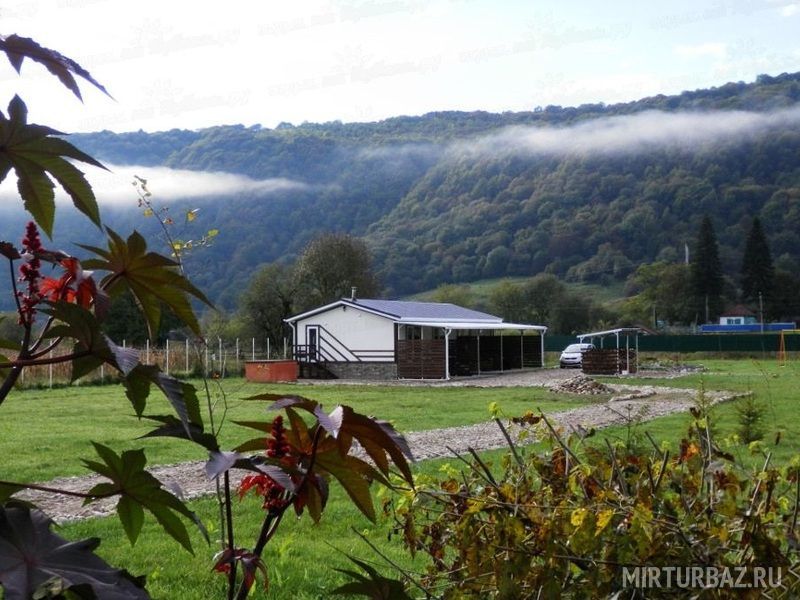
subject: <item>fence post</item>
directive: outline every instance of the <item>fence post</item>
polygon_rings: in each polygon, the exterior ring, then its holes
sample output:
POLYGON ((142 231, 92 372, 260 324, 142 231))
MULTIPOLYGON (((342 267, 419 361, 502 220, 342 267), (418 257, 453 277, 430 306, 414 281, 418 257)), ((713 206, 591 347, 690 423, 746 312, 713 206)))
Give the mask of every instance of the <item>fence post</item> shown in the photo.
POLYGON ((189 343, 188 336, 185 341, 185 369, 187 376, 189 372, 189 343))
POLYGON ((207 377, 208 371, 208 340, 207 338, 203 338, 204 344, 204 372, 207 377))
POLYGON ((283 339, 284 344, 283 357, 285 360, 287 357, 287 339, 285 336, 283 339))
POLYGON ((270 355, 270 340, 268 337, 266 341, 267 355, 266 357, 268 361, 269 360, 271 356, 270 355))
POLYGON ((169 375, 170 367, 170 356, 169 339, 166 340, 165 351, 165 372, 168 376, 169 375))
POLYGON ((145 364, 150 364, 150 341, 148 338, 146 341, 146 353, 145 364))

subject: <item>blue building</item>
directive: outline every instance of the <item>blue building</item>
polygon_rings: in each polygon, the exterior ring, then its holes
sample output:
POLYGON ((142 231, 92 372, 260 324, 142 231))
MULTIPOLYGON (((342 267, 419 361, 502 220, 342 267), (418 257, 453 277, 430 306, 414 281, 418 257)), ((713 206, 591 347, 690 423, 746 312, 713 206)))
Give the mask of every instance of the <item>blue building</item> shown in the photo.
POLYGON ((795 323, 791 322, 765 323, 760 323, 754 313, 742 305, 739 305, 734 307, 720 316, 718 324, 704 324, 700 326, 700 333, 750 333, 773 332, 795 329, 795 323))

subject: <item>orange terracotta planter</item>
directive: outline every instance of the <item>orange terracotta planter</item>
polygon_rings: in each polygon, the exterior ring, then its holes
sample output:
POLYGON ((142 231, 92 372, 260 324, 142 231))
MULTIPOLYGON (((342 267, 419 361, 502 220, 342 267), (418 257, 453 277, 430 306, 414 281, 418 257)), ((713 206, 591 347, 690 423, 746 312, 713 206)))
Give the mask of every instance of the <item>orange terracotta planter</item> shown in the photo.
POLYGON ((296 361, 288 360, 262 360, 258 361, 245 361, 245 376, 248 381, 267 383, 294 381, 298 380, 299 370, 299 366, 296 361))

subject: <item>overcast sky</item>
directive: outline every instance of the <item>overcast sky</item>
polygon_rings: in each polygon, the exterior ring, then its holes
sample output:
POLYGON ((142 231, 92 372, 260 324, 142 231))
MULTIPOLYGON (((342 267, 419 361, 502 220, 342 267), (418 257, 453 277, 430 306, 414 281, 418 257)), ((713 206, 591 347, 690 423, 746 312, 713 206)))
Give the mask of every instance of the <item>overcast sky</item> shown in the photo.
POLYGON ((193 0, 0 0, 0 33, 25 35, 76 60, 109 89, 114 101, 85 86, 84 107, 38 65, 26 64, 21 79, 6 62, 0 69, 1 108, 18 92, 29 105, 30 119, 67 131, 192 129, 234 123, 272 127, 281 122, 367 121, 439 110, 519 111, 552 104, 610 103, 719 85, 729 81, 751 81, 760 73, 800 72, 800 0, 715 1, 477 0, 293 0, 193 0))

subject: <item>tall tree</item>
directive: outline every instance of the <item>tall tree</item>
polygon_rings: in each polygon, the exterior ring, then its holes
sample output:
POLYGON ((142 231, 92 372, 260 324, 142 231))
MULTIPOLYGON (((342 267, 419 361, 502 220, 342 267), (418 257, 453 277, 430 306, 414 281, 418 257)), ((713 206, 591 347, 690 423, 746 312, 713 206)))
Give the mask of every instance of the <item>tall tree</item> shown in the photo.
POLYGON ((489 297, 489 312, 501 316, 505 320, 509 322, 524 323, 529 319, 528 305, 525 293, 522 286, 508 281, 502 281, 494 286, 491 291, 489 297))
POLYGON ((755 302, 759 300, 759 293, 767 302, 771 302, 775 283, 775 272, 769 247, 760 221, 757 216, 753 221, 746 243, 741 268, 741 283, 742 299, 747 302, 755 302))
POLYGON ((626 302, 624 307, 627 318, 633 322, 648 323, 654 321, 664 321, 671 325, 688 324, 696 317, 691 282, 690 268, 681 263, 656 262, 639 266, 635 273, 628 279, 629 291, 635 293, 626 302))
POLYGON ((489 300, 490 309, 508 321, 515 322, 547 325, 552 333, 571 334, 583 332, 598 318, 603 317, 595 304, 589 299, 576 292, 572 291, 553 274, 540 274, 521 284, 516 284, 505 281, 498 284, 492 289, 489 300))
POLYGON ((710 217, 706 215, 702 220, 698 234, 691 263, 691 279, 697 314, 707 322, 718 317, 722 310, 722 293, 724 284, 716 237, 710 217))
POLYGON ((277 347, 287 332, 287 327, 283 320, 295 314, 296 291, 296 281, 291 268, 277 263, 263 265, 252 278, 247 288, 239 299, 239 313, 249 332, 260 339, 269 338, 272 342, 272 347, 277 347))
POLYGON ((434 291, 431 298, 434 302, 451 303, 459 306, 471 308, 476 308, 475 303, 475 298, 469 285, 461 284, 440 284, 434 291))
POLYGON ((345 296, 349 296, 353 287, 357 288, 358 295, 365 298, 373 297, 380 293, 381 288, 372 269, 372 258, 366 245, 362 240, 346 234, 325 234, 308 243, 297 263, 295 269, 300 291, 301 301, 300 310, 331 302, 345 296))

